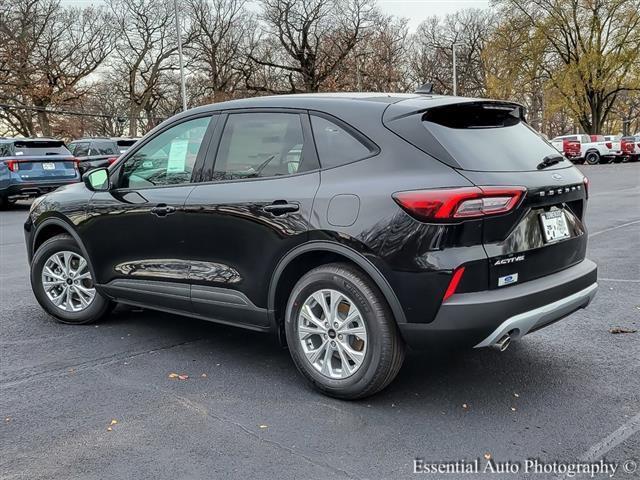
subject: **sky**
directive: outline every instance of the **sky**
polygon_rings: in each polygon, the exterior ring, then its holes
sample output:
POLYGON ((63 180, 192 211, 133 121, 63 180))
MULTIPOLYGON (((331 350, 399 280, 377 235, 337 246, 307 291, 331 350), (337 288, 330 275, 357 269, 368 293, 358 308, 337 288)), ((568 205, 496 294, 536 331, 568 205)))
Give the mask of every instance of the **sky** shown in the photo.
MULTIPOLYGON (((412 31, 427 17, 435 15, 443 16, 449 13, 453 13, 458 10, 470 8, 489 8, 489 0, 376 0, 382 11, 386 13, 409 19, 409 26, 412 31)), ((102 0, 61 0, 63 5, 84 6, 94 4, 98 5, 102 3, 102 0)))

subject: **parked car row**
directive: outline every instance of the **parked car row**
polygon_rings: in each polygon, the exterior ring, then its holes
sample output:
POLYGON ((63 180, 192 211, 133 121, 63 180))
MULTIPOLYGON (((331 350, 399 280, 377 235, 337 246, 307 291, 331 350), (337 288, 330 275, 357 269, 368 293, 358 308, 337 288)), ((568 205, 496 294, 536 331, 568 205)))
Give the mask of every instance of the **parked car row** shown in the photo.
POLYGON ((574 163, 586 163, 592 165, 603 163, 615 163, 633 161, 638 161, 640 158, 640 135, 629 136, 611 135, 596 135, 576 134, 555 137, 552 141, 553 146, 567 158, 574 163))
POLYGON ((136 142, 137 138, 84 138, 70 142, 68 146, 61 140, 50 138, 0 138, 0 208, 23 198, 35 197, 53 190, 63 185, 79 181, 83 173, 93 168, 108 166, 136 142))

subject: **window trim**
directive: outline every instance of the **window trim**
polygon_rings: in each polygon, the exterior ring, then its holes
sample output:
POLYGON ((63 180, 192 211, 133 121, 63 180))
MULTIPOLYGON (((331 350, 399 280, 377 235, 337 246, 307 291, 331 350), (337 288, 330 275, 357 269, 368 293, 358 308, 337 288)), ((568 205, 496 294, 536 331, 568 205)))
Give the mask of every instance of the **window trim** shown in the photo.
POLYGON ((172 188, 184 186, 192 186, 199 183, 197 180, 200 176, 206 157, 211 145, 211 139, 215 129, 219 123, 220 117, 219 112, 211 111, 207 111, 181 118, 178 120, 170 123, 153 134, 139 140, 123 154, 121 160, 117 162, 111 173, 112 179, 113 191, 121 192, 136 191, 140 191, 153 189, 172 188), (124 187, 120 185, 123 166, 138 150, 142 148, 148 143, 170 129, 186 122, 206 117, 210 117, 210 120, 201 143, 192 173, 190 182, 167 185, 160 185, 136 188, 124 187))
POLYGON ((247 182, 251 182, 284 179, 319 172, 321 168, 316 149, 310 122, 307 110, 296 108, 288 108, 266 107, 262 108, 250 107, 251 108, 231 109, 227 109, 221 112, 217 128, 212 137, 208 152, 202 172, 200 184, 206 185, 247 182), (212 177, 215 167, 223 133, 230 115, 241 114, 245 113, 275 113, 298 114, 300 119, 303 133, 303 158, 307 155, 314 160, 316 167, 310 170, 284 175, 250 178, 240 178, 224 180, 213 180, 212 177))
POLYGON ((314 110, 308 110, 309 124, 318 161, 321 171, 329 170, 347 165, 374 157, 381 153, 381 148, 367 136, 346 122, 328 113, 314 110), (369 155, 344 163, 336 165, 324 167, 322 165, 319 152, 312 125, 311 116, 317 116, 337 125, 351 135, 370 151, 369 155))

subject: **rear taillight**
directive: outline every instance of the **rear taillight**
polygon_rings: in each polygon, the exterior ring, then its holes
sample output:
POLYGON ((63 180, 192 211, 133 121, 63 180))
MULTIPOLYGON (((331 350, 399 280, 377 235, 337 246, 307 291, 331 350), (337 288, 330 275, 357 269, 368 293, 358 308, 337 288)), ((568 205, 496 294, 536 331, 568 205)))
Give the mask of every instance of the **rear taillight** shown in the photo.
POLYGON ((606 148, 611 149, 612 147, 612 142, 606 142, 605 144, 606 148))
POLYGON ((399 192, 393 195, 394 200, 409 214, 422 221, 435 222, 443 222, 461 219, 474 218, 504 213, 508 212, 515 208, 526 191, 525 187, 504 187, 485 186, 479 187, 444 188, 440 189, 399 192))
POLYGON ((12 172, 17 172, 18 170, 18 161, 16 160, 5 160, 4 162, 8 169, 12 172))
POLYGON ((443 298, 443 302, 446 300, 454 294, 461 280, 465 270, 464 266, 455 269, 449 284, 443 298))

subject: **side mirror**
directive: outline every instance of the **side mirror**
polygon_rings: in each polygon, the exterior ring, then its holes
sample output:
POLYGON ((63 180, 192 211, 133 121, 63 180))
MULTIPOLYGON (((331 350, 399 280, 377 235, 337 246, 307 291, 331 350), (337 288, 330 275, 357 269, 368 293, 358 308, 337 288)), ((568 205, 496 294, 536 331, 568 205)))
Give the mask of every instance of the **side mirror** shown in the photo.
POLYGON ((92 191, 108 191, 110 188, 110 183, 109 172, 107 168, 103 167, 99 168, 93 169, 83 175, 82 179, 88 189, 92 191))

